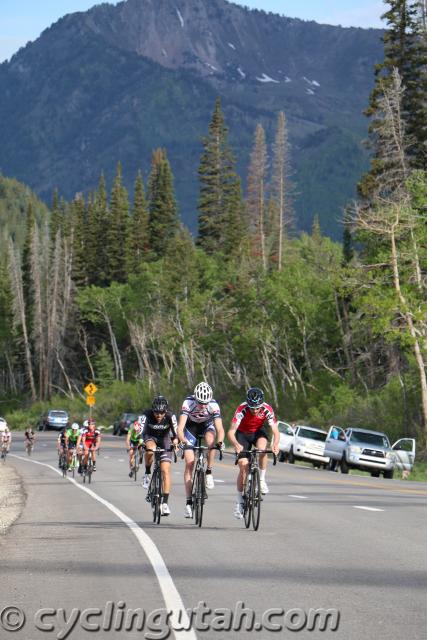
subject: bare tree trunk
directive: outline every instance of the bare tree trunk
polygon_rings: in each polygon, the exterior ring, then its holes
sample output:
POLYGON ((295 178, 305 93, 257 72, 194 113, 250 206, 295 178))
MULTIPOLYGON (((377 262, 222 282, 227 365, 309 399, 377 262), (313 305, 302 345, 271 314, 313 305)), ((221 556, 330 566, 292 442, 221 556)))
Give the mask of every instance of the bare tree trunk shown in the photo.
POLYGON ((265 133, 262 125, 258 124, 256 128, 254 146, 251 157, 248 179, 248 198, 247 207, 251 225, 259 239, 263 269, 265 272, 267 269, 267 265, 265 243, 265 184, 267 169, 267 152, 265 140, 265 133))
POLYGON ((32 366, 32 360, 30 344, 28 335, 23 291, 22 276, 20 261, 15 252, 14 246, 12 241, 10 241, 9 248, 10 259, 11 281, 13 293, 14 294, 13 301, 15 324, 21 326, 23 336, 26 366, 30 387, 32 400, 35 401, 37 397, 32 366))
POLYGON ((291 219, 291 213, 290 190, 288 182, 290 171, 288 135, 287 131, 285 114, 281 111, 278 116, 277 132, 274 147, 273 174, 273 199, 277 207, 278 225, 278 270, 281 271, 283 263, 283 250, 285 230, 290 225, 291 219))

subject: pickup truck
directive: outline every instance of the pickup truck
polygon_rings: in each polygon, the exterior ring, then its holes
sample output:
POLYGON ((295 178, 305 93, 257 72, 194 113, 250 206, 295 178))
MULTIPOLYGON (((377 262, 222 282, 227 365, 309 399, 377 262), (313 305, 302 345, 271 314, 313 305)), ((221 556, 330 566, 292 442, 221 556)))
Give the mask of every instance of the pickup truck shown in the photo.
POLYGON ((374 477, 379 477, 381 473, 384 478, 392 479, 396 468, 405 471, 411 471, 415 457, 415 440, 411 438, 403 438, 391 445, 387 436, 383 433, 366 429, 354 428, 343 429, 333 425, 328 432, 325 444, 325 455, 330 458, 329 469, 335 471, 340 467, 342 473, 347 474, 351 468, 367 471, 374 477))

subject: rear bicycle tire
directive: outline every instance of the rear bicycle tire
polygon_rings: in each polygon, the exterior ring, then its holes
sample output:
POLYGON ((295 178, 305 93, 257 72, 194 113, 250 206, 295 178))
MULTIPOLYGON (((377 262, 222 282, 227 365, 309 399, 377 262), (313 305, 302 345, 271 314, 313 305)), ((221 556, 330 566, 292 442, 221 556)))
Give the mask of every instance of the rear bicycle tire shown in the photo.
POLYGON ((259 526, 260 521, 261 505, 262 498, 261 493, 259 469, 254 469, 252 476, 252 485, 251 489, 252 493, 252 524, 255 531, 257 531, 259 526))

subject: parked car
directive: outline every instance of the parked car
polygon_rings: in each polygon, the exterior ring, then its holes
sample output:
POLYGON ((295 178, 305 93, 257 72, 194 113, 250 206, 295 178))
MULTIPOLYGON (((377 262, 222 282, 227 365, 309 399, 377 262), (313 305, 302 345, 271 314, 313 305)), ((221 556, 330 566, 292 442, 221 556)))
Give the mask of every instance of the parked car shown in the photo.
POLYGON ((384 478, 392 479, 395 469, 411 471, 415 457, 415 440, 411 438, 403 438, 391 445, 387 435, 381 432, 366 429, 352 428, 343 429, 334 425, 329 431, 326 439, 325 452, 330 458, 329 469, 334 470, 339 466, 342 473, 348 474, 351 468, 370 472, 372 477, 379 477, 382 472, 384 478))
POLYGON ((134 421, 138 419, 139 414, 131 413, 124 413, 114 422, 113 429, 113 435, 123 435, 127 434, 130 426, 134 421))
POLYGON ((292 464, 297 460, 303 460, 311 462, 315 467, 326 466, 329 462, 329 458, 324 454, 325 442, 328 432, 314 427, 300 425, 293 427, 281 421, 278 425, 280 434, 279 446, 280 452, 279 457, 279 461, 287 461, 292 464))
POLYGON ((47 413, 42 415, 37 423, 37 427, 39 431, 43 431, 52 429, 59 431, 68 426, 69 422, 69 417, 67 412, 63 410, 51 409, 47 413))

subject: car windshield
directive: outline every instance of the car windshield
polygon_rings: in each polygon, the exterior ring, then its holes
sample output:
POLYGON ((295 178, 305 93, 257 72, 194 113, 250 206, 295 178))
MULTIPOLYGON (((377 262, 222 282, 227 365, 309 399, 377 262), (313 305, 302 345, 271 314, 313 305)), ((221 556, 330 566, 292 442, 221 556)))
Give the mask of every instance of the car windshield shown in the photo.
POLYGON ((327 434, 321 432, 306 428, 301 428, 299 431, 298 436, 324 442, 326 440, 327 434))
POLYGON ((130 421, 134 421, 139 417, 135 414, 127 413, 129 414, 125 414, 125 420, 130 421))
POLYGON ((49 414, 51 417, 60 418, 67 418, 67 414, 65 411, 61 411, 57 410, 55 411, 50 411, 49 414))
POLYGON ((390 444, 387 437, 383 435, 379 434, 359 431, 351 431, 350 442, 354 442, 366 444, 379 447, 390 448, 390 444))

